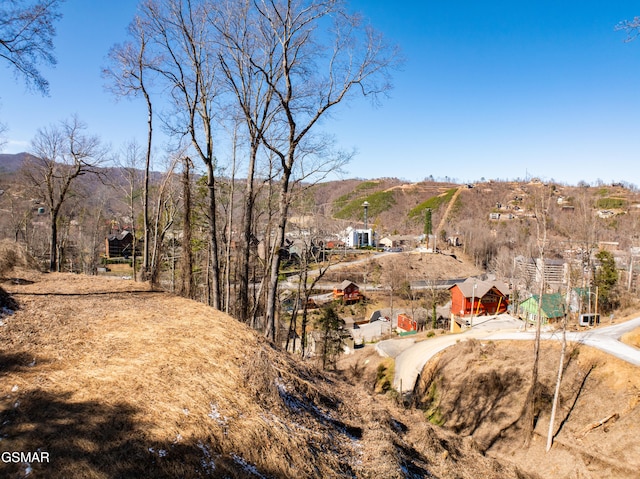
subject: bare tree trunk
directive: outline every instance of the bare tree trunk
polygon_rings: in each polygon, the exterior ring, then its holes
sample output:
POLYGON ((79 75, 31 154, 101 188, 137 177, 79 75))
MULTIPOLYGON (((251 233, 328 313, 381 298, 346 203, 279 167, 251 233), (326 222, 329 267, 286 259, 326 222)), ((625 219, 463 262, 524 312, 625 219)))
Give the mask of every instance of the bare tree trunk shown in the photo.
POLYGON ((161 264, 161 258, 160 258, 163 240, 166 233, 172 224, 174 218, 168 218, 164 226, 161 227, 162 212, 166 205, 165 196, 167 187, 176 165, 176 159, 169 166, 166 175, 161 184, 158 193, 155 216, 155 222, 153 234, 153 246, 150 250, 150 263, 149 278, 152 288, 158 284, 161 264))
MULTIPOLYGON (((231 274, 233 234, 233 229, 235 185, 235 178, 237 155, 237 124, 235 124, 233 134, 232 157, 232 162, 228 205, 227 224, 227 241, 225 255, 224 279, 225 301, 225 306, 224 310, 228 314, 230 313, 232 281, 231 280, 231 274)), ((246 318, 242 317, 238 318, 246 321, 246 318)))
POLYGON ((207 305, 211 306, 211 248, 209 242, 208 242, 206 262, 206 274, 205 285, 206 289, 205 296, 207 305))
POLYGON ((58 270, 58 241, 57 236, 58 209, 52 209, 50 213, 50 219, 51 223, 50 232, 50 254, 49 271, 54 272, 58 270))
POLYGON ((182 274, 180 289, 180 294, 185 297, 189 298, 193 298, 193 254, 191 245, 192 237, 191 214, 191 182, 190 177, 191 161, 187 156, 183 160, 183 173, 182 177, 183 197, 183 205, 184 213, 181 264, 182 274))
POLYGON ((567 293, 565 305, 565 314, 563 318, 562 329, 562 344, 555 389, 547 439, 546 449, 547 453, 551 448, 553 444, 555 418, 559 399, 560 390, 564 369, 564 364, 565 360, 567 343, 566 338, 566 332, 569 310, 571 286, 571 275, 569 275, 569 279, 567 287, 567 293))
MULTIPOLYGON (((87 269, 88 274, 95 275, 97 271, 97 269, 99 258, 98 240, 100 233, 100 225, 102 218, 102 213, 104 206, 105 201, 103 199, 101 207, 98 210, 97 217, 92 237, 91 246, 91 258, 89 266, 87 269)), ((134 278, 135 276, 135 268, 134 270, 134 278)), ((135 248, 135 241, 134 246, 135 248)))
POLYGON ((561 383, 563 375, 567 344, 566 337, 566 314, 563 320, 562 335, 562 345, 557 377, 550 420, 546 448, 547 453, 551 448, 553 443, 554 431, 554 425, 557 408, 559 397, 561 383))
MULTIPOLYGON (((275 213, 274 198, 274 186, 272 180, 267 183, 267 222, 264 234, 263 244, 264 252, 263 262, 259 265, 254 265, 253 272, 252 281, 255 285, 252 289, 252 305, 250 317, 251 325, 254 329, 258 329, 258 314, 265 315, 268 296, 268 288, 270 277, 271 266, 275 255, 275 251, 271 244, 272 232, 274 227, 273 223, 276 217, 275 213), (261 266, 260 272, 261 278, 259 287, 255 288, 257 266, 261 266)), ((273 177, 273 163, 269 162, 269 178, 273 177)), ((263 322, 263 331, 265 331, 263 322)))
POLYGON ((284 245, 285 234, 288 216, 289 200, 289 183, 291 170, 285 168, 280 184, 279 213, 275 242, 273 248, 273 257, 269 274, 269 280, 266 310, 266 321, 265 336, 275 342, 277 325, 276 318, 276 303, 278 290, 279 276, 279 271, 281 260, 280 252, 284 245))
POLYGON ((540 209, 536 213, 536 220, 537 234, 539 245, 539 254, 542 267, 539 293, 536 329, 534 345, 534 355, 531 379, 531 384, 525 402, 525 437, 524 444, 527 448, 533 436, 538 409, 539 389, 539 363, 541 332, 542 314, 542 302, 546 287, 545 276, 545 251, 547 239, 547 222, 548 206, 545 201, 546 197, 542 194, 540 209))
POLYGON ((215 184, 212 160, 206 163, 208 177, 207 184, 209 195, 209 228, 212 272, 211 277, 211 305, 214 309, 221 310, 220 289, 219 261, 216 220, 217 214, 216 207, 215 184))
MULTIPOLYGON (((147 104, 148 112, 148 119, 147 148, 145 159, 145 167, 143 189, 143 222, 144 234, 143 255, 141 275, 146 275, 149 270, 149 264, 150 252, 149 248, 150 238, 149 200, 149 184, 151 153, 153 131, 153 127, 152 123, 153 117, 152 103, 148 94, 144 86, 142 87, 147 104)), ((142 80, 140 85, 143 85, 142 80)))
MULTIPOLYGON (((146 77, 153 69, 148 53, 147 25, 136 16, 128 29, 133 42, 114 46, 108 54, 112 65, 103 71, 112 81, 110 88, 115 94, 122 96, 135 96, 142 92, 147 110, 147 141, 143 185, 143 249, 140 276, 142 280, 146 280, 150 269, 151 242, 149 206, 149 189, 153 133, 153 104, 148 90, 146 77)), ((134 257, 134 278, 136 273, 134 257)))
POLYGON ((239 264, 238 269, 239 273, 238 310, 238 316, 241 321, 247 321, 249 314, 249 283, 251 242, 254 206, 254 179, 255 163, 257 152, 257 145, 253 141, 250 154, 249 169, 248 169, 244 199, 244 205, 242 229, 242 242, 240 254, 238 257, 239 264))
POLYGON ((526 421, 525 438, 524 445, 528 446, 532 438, 535 427, 537 413, 539 394, 539 382, 538 384, 539 370, 540 340, 541 332, 542 312, 541 303, 544 292, 543 285, 541 285, 540 292, 540 296, 538 304, 538 311, 536 323, 536 333, 534 343, 534 354, 531 378, 531 384, 525 400, 525 417, 526 421))

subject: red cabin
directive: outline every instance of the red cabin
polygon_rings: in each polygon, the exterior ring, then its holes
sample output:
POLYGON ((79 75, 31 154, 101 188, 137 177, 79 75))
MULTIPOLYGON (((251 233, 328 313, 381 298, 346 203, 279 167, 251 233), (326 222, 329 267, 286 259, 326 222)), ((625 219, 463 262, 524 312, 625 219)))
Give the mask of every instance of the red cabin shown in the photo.
POLYGON ((333 293, 334 300, 340 300, 345 303, 356 302, 363 298, 357 285, 352 282, 346 280, 341 283, 334 286, 333 293))
POLYGON ((497 281, 483 281, 472 278, 468 278, 463 282, 455 285, 449 288, 452 301, 451 314, 459 317, 472 316, 493 315, 506 313, 509 301, 508 285, 497 281))

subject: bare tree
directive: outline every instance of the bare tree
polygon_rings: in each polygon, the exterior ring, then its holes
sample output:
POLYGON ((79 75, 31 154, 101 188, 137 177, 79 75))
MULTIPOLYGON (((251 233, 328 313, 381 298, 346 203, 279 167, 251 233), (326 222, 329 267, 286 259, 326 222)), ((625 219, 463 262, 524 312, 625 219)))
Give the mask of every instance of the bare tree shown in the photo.
POLYGON ((177 216, 177 188, 174 181, 174 172, 179 159, 174 157, 167 165, 165 175, 158 188, 155 208, 152 246, 150 249, 150 264, 149 278, 152 288, 159 283, 162 263, 161 259, 163 251, 164 240, 167 234, 172 228, 177 216))
POLYGON ((537 233, 537 237, 540 262, 542 266, 538 303, 534 344, 534 356, 533 361, 530 387, 527 393, 524 405, 525 431, 525 445, 528 445, 533 435, 535 424, 535 418, 537 414, 537 405, 540 393, 539 380, 539 364, 542 318, 542 304, 546 286, 545 269, 545 254, 548 238, 548 211, 551 197, 548 195, 546 190, 541 190, 538 198, 536 198, 535 213, 537 233))
POLYGON ((120 169, 121 175, 125 183, 122 187, 125 195, 127 207, 129 211, 131 233, 133 237, 132 246, 132 267, 134 280, 137 280, 137 262, 136 258, 137 254, 137 210, 136 206, 139 199, 140 191, 139 192, 140 173, 139 167, 141 156, 140 147, 134 140, 125 146, 124 159, 120 162, 120 169))
POLYGON ((231 304, 232 280, 232 271, 231 267, 232 261, 232 250, 234 222, 234 203, 235 198, 237 154, 238 146, 238 122, 233 123, 231 166, 230 165, 231 175, 229 181, 228 204, 226 222, 226 237, 225 260, 224 268, 225 312, 229 315, 231 304))
POLYGON ((81 203, 79 210, 77 223, 76 256, 79 270, 86 274, 95 275, 100 262, 100 253, 104 243, 104 239, 108 233, 108 224, 105 220, 105 213, 108 200, 107 195, 100 195, 97 204, 89 204, 81 203))
POLYGON ((183 216, 181 264, 182 275, 180 285, 179 294, 188 298, 193 298, 194 294, 193 265, 192 232, 192 223, 191 218, 192 212, 191 187, 191 175, 192 163, 190 158, 186 156, 182 160, 182 190, 183 216))
POLYGON ((616 31, 624 31, 627 35, 626 42, 630 42, 636 39, 640 34, 640 16, 636 16, 631 20, 624 20, 618 23, 615 28, 616 31))
MULTIPOLYGON (((349 13, 341 0, 330 0, 318 2, 286 0, 262 0, 253 2, 258 12, 263 44, 271 46, 273 60, 271 64, 278 65, 277 69, 265 69, 255 64, 274 94, 277 103, 279 124, 277 131, 261 137, 265 145, 279 160, 279 194, 278 219, 274 247, 277 252, 283 247, 292 190, 292 182, 311 173, 336 168, 344 158, 329 157, 332 161, 311 166, 308 162, 326 152, 326 144, 313 135, 317 123, 354 91, 373 96, 384 93, 390 88, 387 73, 398 59, 397 51, 391 49, 375 31, 362 23, 362 19, 349 13), (322 26, 331 25, 323 31, 322 26)), ((266 335, 275 340, 277 290, 280 261, 280 254, 274 254, 269 274, 269 284, 266 311, 266 335)))
POLYGON ((309 308, 313 303, 311 297, 313 291, 317 284, 325 275, 331 266, 331 261, 326 259, 323 254, 317 254, 318 245, 313 239, 314 236, 311 230, 309 235, 304 235, 302 229, 300 229, 297 243, 300 248, 298 255, 298 287, 294 299, 292 312, 287 340, 285 349, 289 350, 289 342, 293 338, 292 350, 295 351, 295 333, 297 326, 297 320, 299 309, 302 308, 301 329, 301 357, 304 359, 307 352, 307 329, 309 322, 309 308))
POLYGON ((265 76, 259 72, 269 72, 267 76, 273 76, 273 69, 278 68, 273 62, 273 44, 265 44, 260 28, 260 16, 252 6, 254 2, 250 0, 221 2, 222 6, 217 12, 214 23, 219 33, 221 47, 218 54, 221 68, 226 80, 226 85, 236 103, 246 130, 249 149, 246 184, 243 203, 241 233, 240 237, 241 245, 238 257, 238 304, 237 311, 239 318, 244 321, 249 320, 249 277, 251 244, 254 234, 252 230, 256 191, 255 184, 256 164, 262 140, 271 125, 274 113, 273 89, 265 80, 265 76))
POLYGON ((218 87, 216 75, 217 59, 212 48, 211 30, 208 23, 210 4, 204 1, 160 0, 146 0, 141 7, 141 13, 148 28, 148 34, 154 43, 154 47, 164 61, 155 67, 167 83, 175 108, 173 120, 169 122, 174 134, 188 142, 205 166, 209 196, 209 209, 208 213, 211 269, 211 305, 217 309, 221 309, 221 298, 219 255, 217 223, 216 172, 217 160, 214 154, 214 102, 218 94, 218 87))
MULTIPOLYGON (((0 229, 3 237, 10 237, 17 243, 20 241, 27 242, 29 229, 33 215, 33 208, 24 192, 24 186, 17 183, 4 185, 4 182, 0 184, 0 204, 8 214, 3 214, 0 218, 0 229)), ((20 180, 16 178, 16 182, 20 180)))
POLYGON ((110 67, 103 69, 103 75, 111 81, 110 89, 118 96, 143 96, 147 110, 147 141, 145 159, 142 201, 143 215, 143 247, 141 273, 143 279, 149 273, 150 245, 149 188, 152 149, 154 110, 148 84, 152 80, 148 78, 160 60, 149 53, 147 33, 148 26, 143 21, 142 17, 136 16, 129 27, 129 34, 132 40, 124 44, 114 46, 109 53, 110 67))
POLYGON ((58 271, 60 266, 58 259, 58 222, 62 206, 70 192, 75 181, 81 176, 88 174, 99 174, 98 167, 105 158, 106 152, 102 147, 97 136, 90 136, 85 134, 86 126, 76 116, 57 125, 38 130, 31 146, 33 155, 25 165, 24 171, 28 180, 39 193, 49 208, 50 223, 50 271, 58 271))
POLYGON ((576 237, 582 254, 583 278, 581 287, 586 287, 593 280, 592 276, 593 270, 593 253, 597 245, 597 236, 598 232, 594 206, 594 200, 591 194, 588 186, 582 186, 576 200, 576 212, 575 219, 571 225, 571 230, 573 237, 576 237))
POLYGON ((564 371, 564 366, 566 355, 567 343, 566 332, 570 299, 571 284, 569 280, 565 306, 565 314, 562 321, 562 343, 557 376, 553 399, 547 438, 546 449, 547 453, 550 450, 553 444, 555 419, 560 393, 560 389, 564 371))
POLYGON ((0 4, 0 58, 8 62, 17 77, 22 77, 28 87, 32 87, 44 94, 48 94, 49 88, 49 83, 41 74, 38 67, 40 63, 47 65, 55 65, 57 61, 53 53, 54 48, 53 41, 56 32, 54 23, 62 17, 58 10, 63 0, 41 0, 34 2, 22 0, 4 0, 0 4))

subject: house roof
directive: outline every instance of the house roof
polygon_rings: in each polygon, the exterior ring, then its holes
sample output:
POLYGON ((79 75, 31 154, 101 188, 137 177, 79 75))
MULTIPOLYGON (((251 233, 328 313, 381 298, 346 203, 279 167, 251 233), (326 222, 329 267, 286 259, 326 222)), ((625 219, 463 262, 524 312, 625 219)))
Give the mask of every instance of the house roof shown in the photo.
POLYGON ((353 284, 354 286, 358 287, 356 284, 348 280, 344 280, 343 282, 334 286, 334 289, 339 290, 343 290, 347 288, 348 286, 353 284))
POLYGON ((388 235, 380 240, 405 241, 414 241, 418 239, 418 237, 414 235, 388 235))
POLYGON ((484 281, 473 278, 467 278, 464 282, 453 285, 450 289, 457 286, 466 298, 476 297, 480 298, 485 296, 492 288, 494 288, 503 295, 507 296, 509 292, 509 288, 505 283, 498 281, 484 281))
POLYGON ((124 230, 120 232, 120 233, 108 235, 108 241, 112 241, 116 240, 121 241, 127 237, 129 235, 131 235, 131 232, 127 230, 124 230))
MULTIPOLYGON (((552 293, 542 295, 541 307, 542 311, 547 318, 558 318, 564 315, 565 309, 564 297, 559 293, 552 293)), ((535 304, 538 304, 540 296, 535 294, 523 302, 531 301, 535 304)))

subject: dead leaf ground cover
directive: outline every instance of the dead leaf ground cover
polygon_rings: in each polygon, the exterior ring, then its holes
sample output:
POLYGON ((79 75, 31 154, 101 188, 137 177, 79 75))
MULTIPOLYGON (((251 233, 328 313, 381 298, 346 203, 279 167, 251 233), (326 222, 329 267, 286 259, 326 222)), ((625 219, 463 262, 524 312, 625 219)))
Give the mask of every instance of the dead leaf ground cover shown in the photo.
POLYGON ((202 304, 150 289, 146 283, 64 274, 41 274, 17 271, 2 285, 21 306, 0 325, 0 451, 48 451, 50 463, 0 463, 0 477, 8 477, 93 478, 186 477, 311 477, 435 477, 486 478, 527 477, 511 466, 480 455, 472 444, 444 431, 438 432, 421 420, 419 411, 399 412, 336 374, 323 374, 280 351, 243 324, 202 304))

